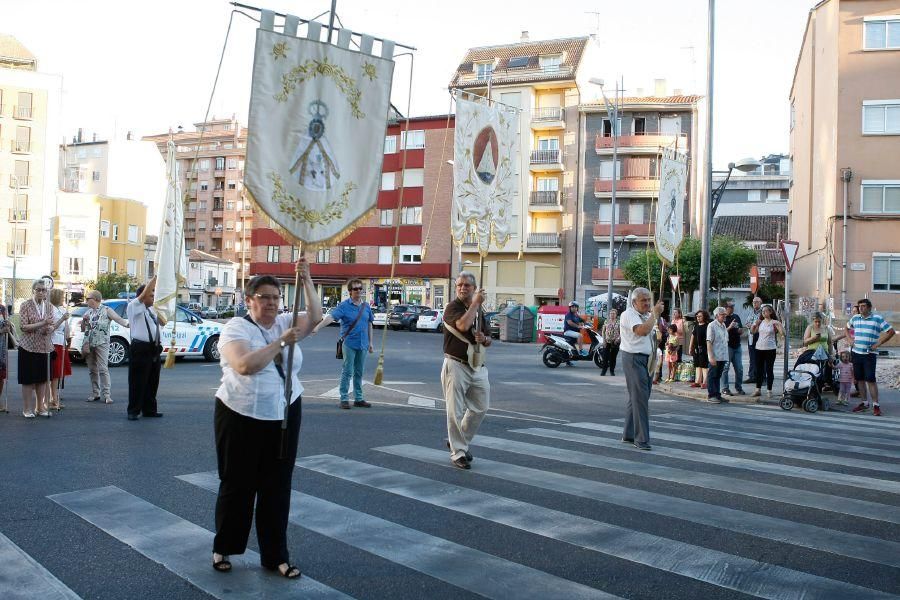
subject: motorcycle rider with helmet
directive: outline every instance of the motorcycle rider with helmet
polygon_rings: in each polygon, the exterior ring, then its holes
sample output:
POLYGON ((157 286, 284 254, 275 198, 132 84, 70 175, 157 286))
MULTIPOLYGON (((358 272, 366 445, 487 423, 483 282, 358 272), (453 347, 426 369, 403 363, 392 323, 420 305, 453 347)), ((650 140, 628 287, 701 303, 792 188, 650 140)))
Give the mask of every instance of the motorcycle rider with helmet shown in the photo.
MULTIPOLYGON (((569 302, 569 312, 565 315, 564 324, 564 331, 563 335, 569 340, 574 342, 577 347, 579 354, 586 357, 587 353, 583 347, 582 329, 585 325, 585 320, 578 314, 579 305, 576 301, 569 302)), ((567 366, 572 366, 571 361, 567 361, 567 366)))

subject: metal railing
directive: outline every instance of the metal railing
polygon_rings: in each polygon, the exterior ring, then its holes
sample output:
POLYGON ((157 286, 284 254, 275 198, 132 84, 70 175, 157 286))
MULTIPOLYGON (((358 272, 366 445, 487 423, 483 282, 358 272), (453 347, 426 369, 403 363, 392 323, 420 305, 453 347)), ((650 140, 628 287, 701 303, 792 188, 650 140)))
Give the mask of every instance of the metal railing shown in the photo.
POLYGON ((28 217, 28 213, 27 209, 9 209, 9 213, 8 222, 18 222, 27 221, 28 217))
POLYGON ((15 106, 13 113, 14 118, 21 119, 32 119, 33 113, 31 106, 15 106))
POLYGON ((559 107, 545 107, 541 108, 532 109, 532 116, 531 114, 532 121, 559 121, 563 120, 563 108, 559 107))
POLYGON ((531 247, 548 248, 560 248, 560 237, 559 233, 532 233, 528 235, 527 246, 531 247))
POLYGON ((491 77, 495 83, 502 79, 519 78, 525 76, 545 75, 548 76, 569 75, 574 73, 574 67, 566 65, 546 65, 548 66, 530 67, 525 67, 521 68, 517 67, 498 69, 480 73, 476 71, 463 76, 462 79, 488 82, 486 81, 491 77))
POLYGON ((9 187, 14 188, 17 186, 21 188, 30 186, 30 177, 27 175, 10 175, 9 183, 9 187))
POLYGON ((11 152, 16 153, 30 153, 30 141, 11 140, 11 152))
POLYGON ((8 242, 6 246, 8 256, 22 256, 27 254, 28 246, 26 243, 19 243, 13 244, 12 242, 8 242))
MULTIPOLYGON (((620 134, 618 144, 620 148, 627 147, 644 147, 648 148, 670 146, 677 137, 679 140, 679 147, 686 146, 687 135, 680 133, 654 132, 646 131, 629 134, 620 134)), ((613 145, 613 137, 611 133, 597 133, 595 139, 595 149, 612 149, 613 145)))
POLYGON ((560 206, 560 191, 531 191, 530 194, 529 205, 545 206, 560 206))
POLYGON ((531 164, 555 164, 561 162, 561 157, 560 150, 556 149, 557 150, 538 150, 532 151, 530 159, 531 164))
POLYGON ((473 246, 477 245, 478 241, 477 236, 471 233, 466 235, 463 241, 463 245, 468 246, 473 246))

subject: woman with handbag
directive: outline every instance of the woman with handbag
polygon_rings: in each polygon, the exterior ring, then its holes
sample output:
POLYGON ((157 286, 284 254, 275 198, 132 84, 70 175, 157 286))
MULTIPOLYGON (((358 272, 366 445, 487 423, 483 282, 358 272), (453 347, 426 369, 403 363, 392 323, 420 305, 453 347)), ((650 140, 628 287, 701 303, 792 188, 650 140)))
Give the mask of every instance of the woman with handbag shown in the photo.
POLYGON ((695 321, 689 349, 689 353, 692 355, 695 368, 695 380, 691 387, 706 389, 707 385, 706 377, 709 366, 707 343, 707 331, 710 321, 710 316, 708 312, 704 310, 700 310, 695 313, 695 321))
POLYGON ((52 349, 51 336, 57 324, 50 305, 46 298, 48 291, 43 280, 35 280, 32 285, 32 298, 23 303, 20 310, 22 336, 19 342, 18 361, 18 381, 22 388, 23 406, 23 418, 33 418, 37 415, 47 417, 51 416, 47 404, 48 383, 50 378, 49 360, 52 349))
POLYGON ((81 353, 85 359, 89 370, 92 392, 86 401, 91 402, 104 401, 107 405, 113 402, 110 393, 110 380, 108 368, 108 356, 110 336, 109 329, 111 320, 124 327, 128 327, 129 323, 109 307, 102 304, 102 294, 96 290, 91 290, 87 295, 86 299, 89 309, 82 318, 81 327, 84 335, 81 353))
POLYGON ((52 336, 53 351, 51 357, 50 403, 49 408, 57 411, 65 407, 59 400, 60 381, 71 374, 71 365, 67 348, 70 335, 68 322, 69 314, 62 306, 65 293, 60 289, 51 289, 49 299, 53 310, 53 314, 58 324, 54 330, 52 336))
POLYGON ((281 286, 275 276, 258 275, 248 282, 244 298, 250 312, 246 316, 231 318, 222 331, 219 343, 222 373, 221 384, 216 393, 214 419, 217 460, 220 483, 215 511, 216 534, 213 543, 212 567, 223 574, 233 568, 228 556, 245 553, 255 509, 260 560, 263 567, 289 579, 300 578, 301 570, 290 563, 286 536, 290 504, 291 480, 298 447, 301 418, 301 392, 300 373, 303 357, 298 343, 312 333, 314 327, 321 319, 321 305, 305 259, 301 257, 295 265, 306 294, 308 312, 299 314, 294 322, 290 313, 280 314, 281 286), (285 414, 287 377, 291 378, 291 397, 287 407, 287 429, 282 431, 282 420, 285 414), (287 359, 293 345, 293 363, 287 373, 287 359), (282 435, 288 436, 282 446, 282 435))
POLYGON ((618 312, 615 308, 610 308, 608 317, 602 328, 602 335, 604 343, 603 354, 604 352, 605 365, 601 372, 601 376, 605 376, 608 369, 611 376, 615 376, 616 361, 620 346, 620 330, 618 318, 618 312))

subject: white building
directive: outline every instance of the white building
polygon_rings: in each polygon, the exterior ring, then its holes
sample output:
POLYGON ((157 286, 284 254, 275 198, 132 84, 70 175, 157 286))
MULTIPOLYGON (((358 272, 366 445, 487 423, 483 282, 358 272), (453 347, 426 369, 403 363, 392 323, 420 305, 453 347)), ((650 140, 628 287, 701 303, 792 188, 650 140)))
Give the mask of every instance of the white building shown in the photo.
POLYGON ((216 307, 236 304, 235 296, 238 264, 195 249, 189 251, 188 276, 187 289, 182 291, 181 300, 208 306, 216 307))

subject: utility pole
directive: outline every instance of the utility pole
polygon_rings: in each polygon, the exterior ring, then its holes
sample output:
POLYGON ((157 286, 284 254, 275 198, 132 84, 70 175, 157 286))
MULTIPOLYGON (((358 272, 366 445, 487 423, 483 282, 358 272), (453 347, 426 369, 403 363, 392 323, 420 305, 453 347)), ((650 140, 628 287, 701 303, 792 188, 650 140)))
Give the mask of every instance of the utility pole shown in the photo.
POLYGON ((710 278, 710 260, 712 225, 712 175, 713 151, 712 144, 713 140, 714 86, 715 24, 715 0, 709 0, 708 11, 708 42, 707 65, 707 103, 708 101, 706 152, 706 191, 703 204, 703 229, 701 235, 701 264, 699 288, 699 309, 708 310, 708 294, 710 278))

